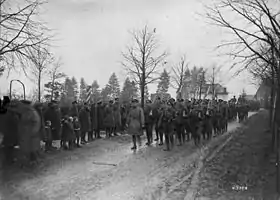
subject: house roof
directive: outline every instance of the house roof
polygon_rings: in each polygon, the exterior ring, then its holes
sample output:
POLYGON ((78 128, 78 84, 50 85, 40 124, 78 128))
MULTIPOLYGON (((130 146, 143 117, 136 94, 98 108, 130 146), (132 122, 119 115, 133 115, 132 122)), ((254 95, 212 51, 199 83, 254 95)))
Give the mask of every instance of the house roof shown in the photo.
MULTIPOLYGON (((221 95, 228 95, 228 92, 226 87, 224 87, 220 84, 214 84, 215 93, 221 95)), ((210 94, 212 94, 213 89, 213 85, 211 84, 206 84, 202 87, 201 92, 202 93, 207 93, 207 91, 209 90, 208 94, 209 93, 210 94)))

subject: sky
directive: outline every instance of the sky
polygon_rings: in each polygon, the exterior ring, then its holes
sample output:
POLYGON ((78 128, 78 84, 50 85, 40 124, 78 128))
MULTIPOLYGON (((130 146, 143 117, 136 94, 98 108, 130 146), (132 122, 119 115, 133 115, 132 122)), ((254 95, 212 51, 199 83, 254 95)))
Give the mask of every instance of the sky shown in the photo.
MULTIPOLYGON (((61 57, 63 62, 63 71, 70 77, 75 76, 78 80, 82 77, 90 84, 96 79, 102 88, 107 83, 110 76, 114 71, 117 75, 122 86, 127 75, 120 63, 122 59, 121 53, 131 41, 131 37, 129 30, 143 28, 146 23, 151 30, 156 29, 156 33, 160 43, 160 51, 168 50, 169 55, 166 59, 167 63, 165 66, 170 72, 171 67, 178 63, 181 56, 185 55, 187 60, 190 64, 191 69, 194 65, 201 66, 210 70, 213 65, 222 66, 221 72, 217 75, 217 81, 226 86, 230 94, 240 94, 243 88, 249 94, 254 94, 256 91, 256 86, 252 82, 247 73, 243 72, 240 76, 233 78, 231 76, 235 71, 228 71, 231 64, 230 58, 224 57, 219 57, 213 49, 220 43, 222 39, 230 37, 223 30, 205 23, 205 19, 196 13, 203 13, 203 5, 197 0, 82 0, 50 0, 44 7, 41 17, 54 32, 56 37, 51 50, 57 57, 61 57)), ((11 79, 21 79, 25 84, 28 92, 34 89, 35 85, 28 80, 22 73, 11 73, 8 78, 4 76, 0 78, 0 92, 6 92, 11 79)), ((156 84, 148 86, 151 94, 156 91, 156 84)), ((175 90, 171 88, 169 91, 175 97, 175 90)), ((19 86, 15 85, 14 88, 21 90, 19 86)))

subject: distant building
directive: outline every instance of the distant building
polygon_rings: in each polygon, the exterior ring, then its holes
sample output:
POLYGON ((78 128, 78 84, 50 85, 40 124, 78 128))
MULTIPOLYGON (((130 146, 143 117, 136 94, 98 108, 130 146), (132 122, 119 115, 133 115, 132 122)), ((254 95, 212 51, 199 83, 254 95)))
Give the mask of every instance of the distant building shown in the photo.
POLYGON ((151 100, 153 101, 158 97, 159 97, 163 100, 168 100, 172 97, 171 96, 169 93, 161 94, 153 93, 155 94, 151 94, 151 100))
MULTIPOLYGON (((221 99, 228 102, 229 94, 226 87, 224 87, 220 84, 214 84, 214 92, 215 96, 217 99, 221 99)), ((213 85, 211 84, 206 84, 202 87, 201 92, 201 98, 211 99, 213 95, 213 85)))
POLYGON ((267 108, 269 106, 270 100, 271 88, 264 83, 262 83, 259 87, 255 95, 255 99, 259 101, 260 101, 261 107, 267 108))
POLYGON ((244 95, 245 100, 249 101, 254 100, 255 100, 255 95, 246 95, 248 94, 244 95))

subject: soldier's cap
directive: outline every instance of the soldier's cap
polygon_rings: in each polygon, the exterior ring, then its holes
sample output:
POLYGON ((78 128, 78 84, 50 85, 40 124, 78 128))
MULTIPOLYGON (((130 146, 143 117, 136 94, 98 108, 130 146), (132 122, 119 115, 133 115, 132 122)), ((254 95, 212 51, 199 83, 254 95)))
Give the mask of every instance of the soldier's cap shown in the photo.
POLYGON ((77 104, 77 101, 73 101, 72 104, 77 104))
POLYGON ((138 103, 139 102, 138 99, 134 99, 133 98, 132 103, 138 103))
POLYGON ((146 100, 146 103, 152 103, 152 101, 150 100, 146 100))

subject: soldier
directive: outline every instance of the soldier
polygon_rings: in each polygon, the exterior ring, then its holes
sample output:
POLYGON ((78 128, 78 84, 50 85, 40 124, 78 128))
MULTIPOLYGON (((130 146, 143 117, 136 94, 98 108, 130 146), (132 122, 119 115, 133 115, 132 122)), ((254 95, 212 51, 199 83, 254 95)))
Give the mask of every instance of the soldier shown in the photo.
POLYGON ((96 127, 95 134, 96 134, 95 137, 97 138, 101 138, 100 133, 100 132, 103 128, 104 127, 103 123, 104 117, 104 109, 102 103, 102 101, 100 101, 97 103, 96 114, 96 125, 95 129, 96 127))
POLYGON ((73 117, 78 117, 79 115, 78 105, 77 101, 73 101, 72 104, 70 111, 70 116, 73 117))
POLYGON ((115 101, 113 105, 113 109, 114 121, 113 133, 116 137, 118 135, 117 132, 119 132, 121 128, 121 116, 120 107, 119 98, 115 98, 115 101))
MULTIPOLYGON (((81 131, 81 142, 82 144, 86 144, 87 143, 86 138, 87 133, 90 133, 89 132, 91 127, 90 122, 90 115, 88 107, 87 109, 87 105, 85 102, 84 104, 79 112, 79 119, 81 131)), ((88 141, 92 139, 90 135, 88 134, 88 141)))
MULTIPOLYGON (((51 121, 52 137, 53 140, 58 140, 60 139, 61 123, 61 118, 60 111, 58 107, 57 102, 52 100, 48 105, 48 106, 43 115, 44 121, 51 121)), ((54 148, 53 146, 52 148, 54 148)))
POLYGON ((121 107, 121 129, 122 135, 124 133, 126 124, 127 114, 128 114, 127 109, 127 105, 123 104, 121 107))
POLYGON ((146 145, 150 145, 152 143, 153 139, 153 125, 154 121, 151 103, 153 103, 149 100, 146 100, 146 104, 144 108, 145 124, 146 133, 147 137, 147 141, 146 145))
POLYGON ((166 148, 163 150, 168 151, 170 150, 170 142, 172 146, 174 142, 173 139, 173 134, 174 130, 173 121, 175 117, 175 112, 172 108, 170 100, 163 108, 163 109, 160 116, 159 124, 160 130, 164 133, 165 137, 166 148))
POLYGON ((9 101, 4 107, 6 110, 5 114, 0 114, 0 132, 3 133, 3 139, 2 143, 3 147, 5 164, 10 164, 13 162, 14 156, 14 146, 18 145, 19 144, 18 137, 18 126, 20 114, 16 112, 12 112, 14 111, 12 110, 16 108, 11 108, 11 105, 9 101))
POLYGON ((82 147, 80 145, 80 135, 81 137, 80 132, 80 125, 78 119, 78 117, 74 117, 73 120, 73 127, 76 138, 75 143, 78 148, 82 147))
POLYGON ((36 162, 37 160, 37 156, 40 149, 40 143, 41 137, 40 133, 41 125, 41 119, 39 114, 38 113, 31 104, 31 102, 26 100, 22 100, 21 102, 17 103, 16 108, 12 111, 17 112, 18 112, 19 116, 18 126, 18 130, 20 130, 19 139, 19 143, 21 155, 20 160, 21 158, 21 163, 23 166, 26 156, 28 160, 32 162, 36 162))
POLYGON ((74 145, 73 142, 75 139, 75 135, 73 127, 73 118, 71 117, 65 116, 62 127, 62 140, 63 142, 61 146, 65 149, 67 149, 72 150, 74 145), (68 143, 68 148, 66 144, 66 143, 68 143))
POLYGON ((162 145, 163 143, 163 137, 162 133, 160 136, 159 125, 158 127, 159 123, 158 124, 160 116, 161 104, 161 100, 159 96, 155 101, 152 107, 153 111, 151 112, 153 112, 154 120, 155 129, 156 133, 156 137, 155 141, 158 141, 160 138, 160 142, 159 145, 162 145))
POLYGON ((104 126, 106 130, 106 137, 111 137, 112 135, 113 130, 114 126, 114 122, 113 107, 113 100, 110 100, 109 103, 110 104, 105 107, 104 125, 104 126))
POLYGON ((45 152, 48 152, 52 150, 52 135, 51 124, 51 120, 50 122, 49 120, 45 122, 45 133, 44 131, 45 135, 44 141, 45 143, 45 152))
POLYGON ((183 124, 183 119, 184 109, 183 104, 184 100, 180 99, 177 99, 177 101, 175 107, 176 112, 175 125, 176 132, 178 141, 178 145, 181 146, 185 141, 185 136, 183 124))
POLYGON ((141 139, 140 136, 143 135, 143 128, 145 128, 144 113, 143 109, 138 105, 139 103, 140 102, 136 99, 133 99, 132 102, 132 106, 127 119, 127 123, 128 131, 127 129, 128 134, 132 135, 132 139, 133 145, 132 150, 136 150, 137 149, 136 140, 138 140, 138 144, 140 147, 141 143, 141 139))

